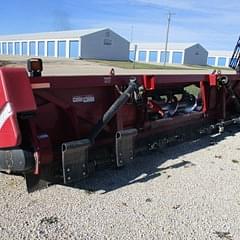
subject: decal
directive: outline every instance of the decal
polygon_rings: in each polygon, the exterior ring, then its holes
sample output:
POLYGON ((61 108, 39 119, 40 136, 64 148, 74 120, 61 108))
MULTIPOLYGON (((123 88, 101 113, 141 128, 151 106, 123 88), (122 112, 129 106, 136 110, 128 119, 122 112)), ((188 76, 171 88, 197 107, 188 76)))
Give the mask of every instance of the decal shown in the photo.
POLYGON ((111 79, 113 78, 109 77, 104 77, 104 83, 106 84, 110 84, 111 83, 111 79))
POLYGON ((72 98, 72 102, 75 103, 90 103, 95 102, 95 97, 92 95, 82 95, 80 96, 75 96, 72 98))
POLYGON ((35 83, 31 84, 32 89, 43 89, 50 88, 50 83, 35 83))
POLYGON ((4 107, 0 110, 0 128, 1 130, 4 124, 5 124, 9 117, 13 115, 13 111, 10 103, 6 103, 4 107))
POLYGON ((38 135, 37 138, 40 140, 48 138, 48 135, 46 134, 40 134, 42 135, 38 135))

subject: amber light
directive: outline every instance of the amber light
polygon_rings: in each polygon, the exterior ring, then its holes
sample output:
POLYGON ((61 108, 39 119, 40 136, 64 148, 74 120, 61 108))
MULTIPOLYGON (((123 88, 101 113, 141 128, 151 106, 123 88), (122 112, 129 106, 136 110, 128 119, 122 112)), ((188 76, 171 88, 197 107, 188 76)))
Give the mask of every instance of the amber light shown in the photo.
POLYGON ((39 58, 32 58, 30 59, 29 59, 27 63, 28 69, 28 71, 34 75, 36 75, 36 73, 40 74, 42 72, 43 68, 42 60, 39 58))

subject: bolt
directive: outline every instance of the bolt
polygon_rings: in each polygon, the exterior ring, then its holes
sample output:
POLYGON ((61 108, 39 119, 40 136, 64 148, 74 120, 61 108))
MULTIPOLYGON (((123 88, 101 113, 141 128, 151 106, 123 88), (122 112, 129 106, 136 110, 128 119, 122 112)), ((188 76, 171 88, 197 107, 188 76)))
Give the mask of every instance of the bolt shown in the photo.
POLYGON ((67 177, 67 180, 70 181, 71 179, 71 177, 67 177))
POLYGON ((70 172, 71 171, 70 168, 66 168, 68 169, 65 171, 70 172))
POLYGON ((85 171, 81 174, 84 176, 86 176, 86 172, 85 171))
POLYGON ((86 166, 87 165, 83 164, 82 167, 85 168, 86 166))

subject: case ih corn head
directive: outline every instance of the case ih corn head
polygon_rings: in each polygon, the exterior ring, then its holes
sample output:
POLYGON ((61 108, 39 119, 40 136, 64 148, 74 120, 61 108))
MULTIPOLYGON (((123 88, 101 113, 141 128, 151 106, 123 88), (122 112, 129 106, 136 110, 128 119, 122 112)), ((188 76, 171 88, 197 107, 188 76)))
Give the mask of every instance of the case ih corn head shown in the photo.
MULTIPOLYGON (((112 73, 108 76, 41 76, 42 64, 41 59, 31 59, 28 63, 29 75, 23 68, 0 68, 0 171, 15 174, 23 174, 26 178, 27 186, 29 191, 39 189, 49 182, 62 182, 67 185, 76 182, 91 175, 97 166, 108 163, 121 167, 133 160, 135 156, 143 151, 150 151, 171 143, 193 138, 202 134, 206 134, 224 130, 226 126, 233 124, 240 123, 240 74, 224 75, 217 73, 206 75, 152 75, 116 76, 112 73)), ((236 47, 230 66, 238 71, 239 65, 239 48, 236 47)))

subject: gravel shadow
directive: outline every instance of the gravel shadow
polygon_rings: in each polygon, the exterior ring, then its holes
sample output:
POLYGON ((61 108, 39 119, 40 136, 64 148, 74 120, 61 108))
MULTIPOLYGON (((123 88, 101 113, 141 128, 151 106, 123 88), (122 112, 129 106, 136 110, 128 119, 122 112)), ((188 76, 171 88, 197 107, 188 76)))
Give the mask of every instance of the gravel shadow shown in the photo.
POLYGON ((189 161, 185 161, 181 158, 178 163, 175 163, 166 167, 160 167, 164 162, 174 160, 186 154, 214 145, 223 140, 227 137, 233 136, 238 133, 240 129, 236 126, 232 126, 227 129, 224 133, 210 136, 206 136, 202 138, 193 141, 187 142, 182 143, 175 146, 166 148, 162 151, 153 152, 139 156, 132 162, 122 168, 118 169, 113 168, 101 169, 97 170, 94 176, 81 181, 73 186, 71 186, 75 188, 84 189, 90 193, 97 191, 101 191, 103 193, 107 193, 128 185, 145 182, 149 181, 162 175, 167 170, 182 168, 194 167, 196 165, 189 161))

